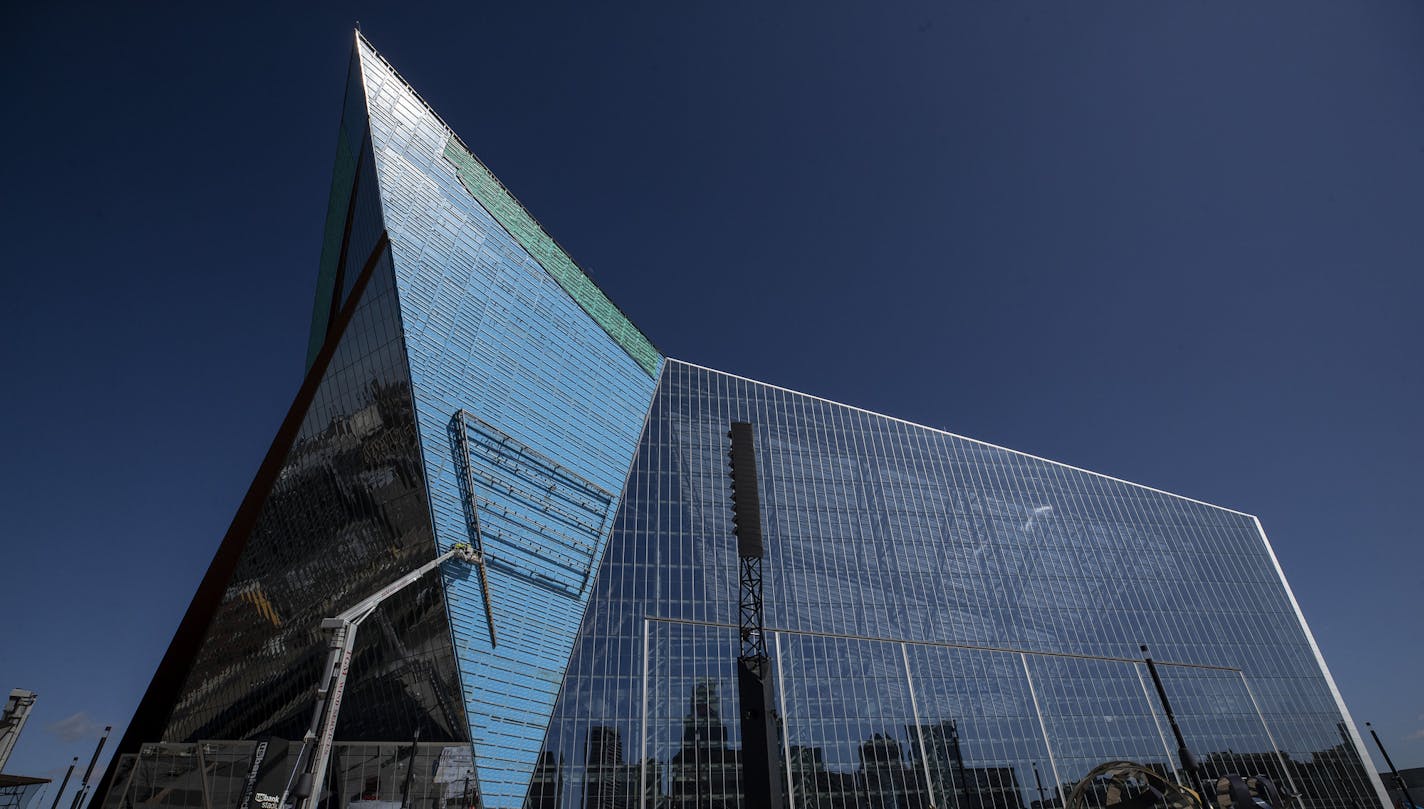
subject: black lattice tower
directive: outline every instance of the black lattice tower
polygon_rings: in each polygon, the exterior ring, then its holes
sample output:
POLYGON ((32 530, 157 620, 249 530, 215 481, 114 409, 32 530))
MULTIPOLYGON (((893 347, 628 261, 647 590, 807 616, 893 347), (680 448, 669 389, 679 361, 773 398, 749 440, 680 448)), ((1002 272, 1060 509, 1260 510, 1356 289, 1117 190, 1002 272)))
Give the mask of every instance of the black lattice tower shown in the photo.
POLYGON ((738 662, 738 681, 741 710, 742 751, 742 784, 745 809, 782 809, 782 783, 775 748, 777 733, 771 686, 771 669, 764 632, 762 564, 764 555, 753 425, 746 422, 733 422, 730 429, 733 527, 737 538, 739 562, 739 617, 740 639, 738 662))

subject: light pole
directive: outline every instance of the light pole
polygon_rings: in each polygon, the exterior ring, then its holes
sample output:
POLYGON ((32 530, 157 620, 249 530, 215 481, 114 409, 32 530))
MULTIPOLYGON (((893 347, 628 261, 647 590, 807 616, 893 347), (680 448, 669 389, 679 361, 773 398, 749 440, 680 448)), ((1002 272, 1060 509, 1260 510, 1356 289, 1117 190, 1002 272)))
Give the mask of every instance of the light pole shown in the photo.
POLYGON ((111 726, 106 726, 83 777, 80 788, 76 794, 71 809, 78 809, 88 792, 93 771, 112 728, 111 726))
POLYGON ((78 758, 74 757, 67 771, 51 806, 51 809, 57 809, 60 799, 75 768, 77 766, 78 758))
POLYGON ((1411 808, 1417 805, 1414 801, 1407 788, 1406 783, 1396 768, 1385 748, 1370 722, 1365 723, 1391 771, 1399 788, 1401 791, 1405 800, 1409 803, 1411 808))
POLYGON ((1172 710, 1168 697, 1153 660, 1148 654, 1148 648, 1144 643, 1140 648, 1153 681, 1165 714, 1178 745, 1179 758, 1191 781, 1191 787, 1194 792, 1203 788, 1196 759, 1189 749, 1172 710))

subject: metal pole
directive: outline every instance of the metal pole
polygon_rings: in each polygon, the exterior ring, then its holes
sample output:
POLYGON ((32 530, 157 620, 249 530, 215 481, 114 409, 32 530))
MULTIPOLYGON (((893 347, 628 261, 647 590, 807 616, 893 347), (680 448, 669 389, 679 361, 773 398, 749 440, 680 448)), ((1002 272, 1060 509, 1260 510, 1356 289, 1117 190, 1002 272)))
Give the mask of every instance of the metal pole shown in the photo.
POLYGON ((1148 646, 1139 645, 1144 657, 1144 661, 1152 678, 1169 725, 1179 746, 1178 753, 1182 766, 1189 775, 1191 787, 1195 792, 1202 789, 1202 780, 1196 759, 1189 749, 1177 722, 1164 687, 1153 660, 1148 654, 1148 646))
POLYGON ((78 758, 74 756, 51 806, 51 809, 57 809, 61 797, 74 770, 77 765, 78 758))
POLYGON ((959 734, 957 726, 957 720, 950 720, 949 725, 952 758, 955 765, 955 770, 957 785, 955 792, 956 797, 960 799, 959 806, 963 809, 970 807, 969 792, 967 781, 967 775, 961 748, 959 734))
POLYGON ((1406 783, 1396 768, 1377 734, 1369 721, 1365 723, 1380 750, 1396 781, 1402 793, 1404 798, 1412 807, 1417 805, 1414 801, 1407 788, 1406 783))
POLYGON ((1040 800, 1039 805, 1040 809, 1047 809, 1045 791, 1041 781, 1040 773, 1036 762, 1033 762, 1032 766, 1035 778, 1036 785, 1040 800))
POLYGON ((406 809, 408 804, 411 782, 414 773, 419 740, 421 733, 421 727, 417 726, 414 733, 407 764, 407 772, 405 776, 402 791, 400 809, 406 809))
POLYGON ((72 809, 77 809, 87 792, 92 774, 112 727, 106 726, 82 779, 79 791, 77 792, 72 805, 72 809))

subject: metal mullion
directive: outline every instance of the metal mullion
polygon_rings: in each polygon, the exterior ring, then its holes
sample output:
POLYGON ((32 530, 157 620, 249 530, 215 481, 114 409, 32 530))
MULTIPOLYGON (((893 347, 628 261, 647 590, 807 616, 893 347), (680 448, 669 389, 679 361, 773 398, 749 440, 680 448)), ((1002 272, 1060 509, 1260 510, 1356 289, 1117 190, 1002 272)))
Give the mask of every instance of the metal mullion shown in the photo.
MULTIPOLYGON (((1108 490, 1105 504, 1111 515, 1111 531, 1109 540, 1116 554, 1121 555, 1126 547, 1121 534, 1125 531, 1130 533, 1144 528, 1128 508, 1128 493, 1131 488, 1121 481, 1100 481, 1096 482, 1108 490)), ((1130 587, 1118 587, 1119 580, 1107 580, 1118 592, 1124 594, 1128 601, 1118 600, 1116 606, 1113 642, 1124 642, 1120 639, 1143 634, 1143 628, 1130 624, 1130 613, 1142 607, 1130 587)))
MULTIPOLYGON (((1010 473, 1007 477, 1017 499, 1028 511, 1028 520, 1034 521, 1029 526, 1035 533, 1039 532, 1036 493, 1029 490, 1024 481, 1030 471, 1026 459, 1009 452, 1005 457, 1005 464, 1010 473)), ((1023 536, 1012 546, 1016 563, 1012 572, 1016 579, 1009 583, 1013 588, 1008 592, 1024 592, 1031 581, 1031 574, 1034 564, 1034 547, 1029 536, 1023 536)), ((1028 599, 1021 599, 1016 604, 1017 610, 1015 630, 1020 633, 1020 638, 1026 640, 1028 636, 1027 625, 1037 617, 1028 599)), ((1052 502, 1044 504, 1052 508, 1056 507, 1052 502)))
POLYGON ((650 628, 650 622, 645 616, 643 620, 642 647, 641 722, 640 727, 639 764, 639 809, 646 809, 647 757, 648 703, 649 632, 650 628))
MULTIPOLYGON (((1184 589, 1192 593, 1194 598, 1200 598, 1201 586, 1189 569, 1186 577, 1182 576, 1184 563, 1190 565, 1187 557, 1198 556, 1199 534, 1212 534, 1215 529, 1210 525, 1203 525, 1195 531, 1190 528, 1195 524, 1183 510, 1183 500, 1167 499, 1157 503, 1157 507, 1164 513, 1161 542, 1175 550, 1168 557, 1173 564, 1173 569, 1167 572, 1179 586, 1185 585, 1184 589)), ((1173 637, 1173 642, 1180 645, 1186 645, 1194 640, 1179 634, 1173 637)), ((1197 648, 1210 647, 1210 643, 1193 642, 1197 648)), ((1188 610, 1189 614, 1202 615, 1201 611, 1188 610)))
MULTIPOLYGON (((867 604, 865 574, 870 569, 866 561, 866 551, 864 538, 856 536, 847 536, 848 546, 854 555, 855 570, 847 571, 846 580, 857 604, 867 604)), ((858 466, 854 441, 864 441, 848 422, 848 415, 843 408, 834 408, 832 412, 835 420, 837 438, 845 441, 845 445, 836 448, 851 456, 852 463, 858 466)), ((859 515, 863 514, 868 504, 862 475, 858 474, 852 478, 852 495, 855 499, 853 506, 853 515, 846 518, 845 527, 855 532, 860 531, 859 515)))
POLYGON ((789 748, 790 726, 790 715, 787 707, 784 677, 784 665, 781 641, 781 633, 772 633, 777 683, 777 694, 779 698, 779 707, 783 721, 782 743, 784 764, 786 768, 787 809, 796 809, 795 785, 789 748))
MULTIPOLYGON (((986 508, 989 491, 981 471, 982 464, 977 462, 972 455, 965 451, 965 446, 956 446, 956 455, 963 458, 968 472, 972 475, 971 492, 976 493, 982 503, 978 521, 979 534, 978 539, 987 545, 991 540, 992 534, 986 508)), ((976 570, 972 570, 966 565, 965 574, 974 578, 978 592, 988 592, 985 587, 985 577, 976 570)), ((979 629, 985 624, 985 613, 979 612, 979 629)), ((982 568, 976 559, 975 568, 982 568)))
MULTIPOLYGON (((977 560, 983 586, 981 593, 1004 593, 1006 584, 1002 575, 1000 546, 1007 543, 1010 538, 1007 529, 1001 529, 1000 525, 1006 520, 1011 527, 1015 518, 1010 514, 992 515, 986 507, 985 512, 986 533, 983 553, 977 560)), ((1000 502, 999 508, 1003 509, 1011 507, 1013 501, 1005 485, 1000 465, 993 456, 997 450, 982 447, 983 456, 976 466, 976 472, 980 479, 986 500, 991 498, 1000 502)), ((985 614, 993 631, 997 634, 1001 629, 1001 612, 1004 608, 1004 599, 984 599, 989 611, 985 614)))
MULTIPOLYGON (((827 465, 826 460, 827 450, 823 442, 825 432, 823 419, 825 407, 824 403, 808 403, 807 414, 814 431, 812 439, 806 443, 812 457, 807 460, 815 472, 812 476, 815 493, 814 502, 821 504, 829 502, 826 480, 827 465)), ((825 508, 817 508, 814 513, 818 535, 816 539, 817 554, 823 568, 830 568, 825 563, 824 545, 828 540, 830 524, 825 508)), ((831 593, 808 593, 808 597, 818 595, 833 603, 840 600, 831 593)), ((843 578, 835 577, 830 580, 834 582, 835 594, 839 594, 844 587, 843 578)), ((811 626, 822 625, 821 614, 808 615, 811 626)), ((817 583, 824 587, 826 580, 824 574, 817 583)), ((808 606, 816 602, 808 600, 808 606)))
POLYGON ((1067 802, 1062 790, 1062 781, 1058 771, 1056 760, 1043 715, 1037 696, 1026 655, 1020 654, 1020 658, 1024 671, 1025 679, 1039 724, 1050 766, 1054 779, 1054 788, 1058 793, 1060 800, 1060 806, 1067 807, 1067 802))
POLYGON ((1051 536, 1036 545, 1037 561, 1048 596, 1048 603, 1057 605, 1056 609, 1048 608, 1052 613, 1048 616, 1054 625, 1061 627, 1067 616, 1067 608, 1079 606, 1072 604, 1066 596, 1072 590, 1065 584, 1069 579, 1069 572, 1063 565, 1063 551, 1073 546, 1069 539, 1076 526, 1081 533, 1088 521, 1084 513, 1084 497, 1080 487, 1075 486, 1057 465, 1040 462, 1046 478, 1053 481, 1059 500, 1055 523, 1063 526, 1063 535, 1056 543, 1051 536))
MULTIPOLYGON (((1037 530, 1038 523, 1037 504, 1045 492, 1030 490, 1025 481, 1031 471, 1024 457, 1016 453, 1004 453, 1000 466, 1005 480, 1006 491, 1012 492, 1015 500, 1028 511, 1026 523, 1031 520, 1030 528, 1037 530)), ((1003 561, 1014 563, 1000 573, 1007 586, 1006 592, 1021 592, 1027 583, 1025 573, 1031 569, 1031 545, 1020 527, 1018 541, 1004 543, 1003 561)), ((1015 608, 1014 617, 1015 625, 1012 629, 1021 633, 1020 638, 1027 638, 1026 625, 1034 616, 1029 607, 1024 601, 1011 602, 1015 608)), ((1052 508, 1053 503, 1045 503, 1052 508)))
POLYGON ((1291 774, 1290 768, 1281 754, 1281 747, 1276 741, 1261 710, 1244 672, 1237 672, 1247 695, 1272 747, 1283 774, 1286 778, 1292 792, 1296 794, 1302 794, 1295 782, 1291 774))
MULTIPOLYGON (((823 413, 825 406, 819 402, 801 398, 796 402, 801 410, 802 434, 798 437, 800 446, 806 456, 800 461, 810 467, 811 499, 815 505, 828 502, 825 480, 826 450, 824 443, 823 413)), ((836 602, 842 583, 840 579, 831 579, 835 592, 824 592, 827 582, 825 573, 810 579, 805 595, 806 612, 799 616, 801 625, 794 628, 802 630, 824 624, 815 605, 836 602)), ((825 508, 814 508, 808 512, 807 542, 822 569, 831 568, 825 562, 823 545, 829 533, 829 522, 825 508)), ((807 726, 802 730, 808 743, 814 744, 824 723, 811 723, 808 718, 823 716, 817 706, 812 705, 809 689, 801 688, 797 692, 808 717, 807 726)), ((816 644, 803 640, 796 644, 801 653, 800 665, 811 673, 819 668, 814 652, 816 644), (806 654, 807 645, 814 651, 810 656, 806 654)))
MULTIPOLYGON (((944 535, 937 538, 940 549, 940 566, 949 576, 949 563, 952 556, 951 530, 960 520, 961 514, 955 510, 954 490, 963 487, 952 463, 947 460, 953 457, 953 439, 943 434, 925 433, 926 456, 939 475, 938 485, 934 487, 940 506, 944 535)), ((936 613, 941 617, 940 630, 944 637, 951 638, 956 634, 955 618, 942 600, 936 613)))
MULTIPOLYGON (((781 461, 787 474, 785 484, 787 490, 795 490, 798 507, 794 509, 794 525, 788 525, 786 536, 795 537, 798 547, 807 543, 811 536, 811 524, 807 514, 811 505, 801 502, 806 499, 798 481, 795 468, 797 463, 796 451, 802 439, 804 416, 792 413, 792 407, 804 408, 804 400, 797 399, 793 400, 779 392, 774 392, 786 407, 787 430, 796 434, 794 439, 789 440, 781 461)), ((802 604, 815 603, 808 595, 793 588, 798 580, 792 573, 794 564, 801 561, 799 556, 793 559, 785 547, 777 555, 780 585, 786 592, 783 602, 787 624, 802 624, 805 620, 802 604)))
POLYGON ((893 545, 883 531, 878 517, 882 515, 885 507, 880 491, 883 487, 880 482, 881 449, 880 436, 873 419, 867 413, 853 413, 842 410, 841 414, 849 422, 851 435, 855 443, 852 452, 857 452, 861 506, 856 517, 864 532, 857 545, 861 555, 862 592, 869 592, 869 597, 862 602, 875 604, 873 621, 880 625, 883 632, 891 628, 883 623, 888 619, 889 608, 881 605, 889 600, 885 598, 887 579, 883 555, 893 552, 893 545), (882 502, 874 502, 878 496, 882 502))
POLYGON ((213 809, 210 793, 209 786, 207 782, 206 763, 203 754, 203 744, 200 742, 194 745, 194 752, 197 764, 196 771, 199 781, 204 809, 213 809))
MULTIPOLYGON (((923 571, 926 567, 921 551, 923 545, 916 541, 917 511, 921 510, 912 503, 912 497, 918 498, 920 494, 901 482, 902 478, 909 476, 911 454, 907 445, 910 436, 900 434, 898 425, 881 418, 878 423, 887 458, 887 466, 893 473, 881 476, 882 496, 888 498, 893 491, 898 511, 887 510, 887 553, 894 554, 895 563, 886 574, 898 584, 899 590, 897 594, 900 614, 909 616, 909 624, 924 623, 924 614, 915 615, 907 603, 907 597, 915 593, 918 576, 912 571, 923 571)), ((910 627, 902 627, 901 634, 912 634, 910 627)))
MULTIPOLYGON (((915 477, 914 502, 919 512, 915 537, 911 537, 916 549, 919 573, 913 577, 925 602, 921 619, 924 631, 928 637, 934 637, 938 628, 937 611, 931 595, 936 589, 931 577, 934 569, 935 513, 928 498, 928 492, 931 488, 930 460, 932 456, 928 444, 928 434, 921 429, 907 435, 907 442, 904 447, 907 459, 914 457, 915 477)), ((905 471, 909 473, 910 467, 907 463, 905 471)), ((935 484, 936 489, 943 487, 935 484)))
MULTIPOLYGON (((1107 542, 1115 551, 1120 550, 1121 542, 1118 534, 1125 528, 1131 531, 1131 525, 1124 515, 1117 487, 1122 485, 1120 481, 1111 481, 1100 479, 1093 479, 1091 483, 1099 489, 1103 509, 1106 513, 1107 523, 1104 527, 1107 542)), ((1116 609, 1107 611, 1106 617, 1110 622, 1109 627, 1114 641, 1121 636, 1133 634, 1133 629, 1124 624, 1123 603, 1118 599, 1114 604, 1116 609)), ((1115 580, 1104 578, 1101 589, 1115 585, 1115 580)))
POLYGON ((928 757, 924 737, 923 723, 920 716, 906 644, 901 643, 900 648, 914 722, 915 738, 918 743, 921 762, 925 779, 925 787, 931 806, 937 805, 934 799, 934 790, 930 773, 928 757))

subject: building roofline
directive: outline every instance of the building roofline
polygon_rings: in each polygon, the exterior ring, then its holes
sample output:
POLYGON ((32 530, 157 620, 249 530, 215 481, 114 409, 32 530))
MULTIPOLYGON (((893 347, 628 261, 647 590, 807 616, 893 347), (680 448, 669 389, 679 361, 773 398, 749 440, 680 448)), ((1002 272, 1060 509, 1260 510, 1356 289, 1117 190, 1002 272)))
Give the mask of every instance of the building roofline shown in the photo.
POLYGON ((1179 499, 1185 501, 1236 514, 1260 522, 1256 516, 1239 510, 1211 503, 1069 464, 1035 455, 915 422, 815 395, 682 360, 668 356, 665 361, 731 377, 736 379, 853 410, 865 414, 977 444, 1097 477, 1179 499))
MULTIPOLYGON (((668 361, 735 378, 875 416, 1014 454, 1193 503, 1255 519, 1255 515, 1087 469, 937 428, 773 384, 730 373, 668 356, 658 348, 617 303, 605 293, 606 297, 631 325, 668 361)), ((353 30, 358 43, 364 43, 381 62, 414 96, 460 146, 482 164, 484 163, 418 91, 371 42, 358 27, 353 30)), ((492 171, 491 176, 499 186, 530 218, 571 261, 573 257, 492 171)), ((575 265, 597 286, 596 282, 583 265, 574 260, 575 265)))

